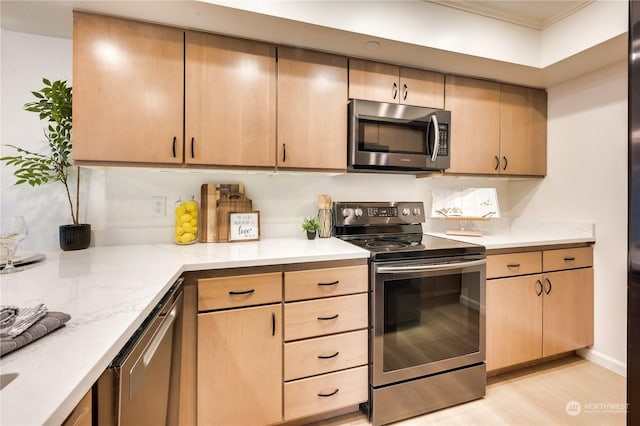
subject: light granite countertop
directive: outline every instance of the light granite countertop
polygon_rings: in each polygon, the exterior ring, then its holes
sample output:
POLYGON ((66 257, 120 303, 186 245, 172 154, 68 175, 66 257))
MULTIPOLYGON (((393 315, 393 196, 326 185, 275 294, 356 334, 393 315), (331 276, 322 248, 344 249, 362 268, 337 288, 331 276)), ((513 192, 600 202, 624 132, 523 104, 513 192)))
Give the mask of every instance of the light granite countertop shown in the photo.
POLYGON ((240 243, 198 244, 183 246, 169 244, 108 247, 95 247, 80 251, 46 253, 46 260, 15 274, 0 276, 0 303, 29 308, 43 302, 50 311, 62 311, 71 315, 71 320, 62 328, 0 359, 0 374, 18 373, 18 377, 0 391, 0 425, 23 425, 60 424, 68 415, 182 272, 187 271, 363 258, 370 257, 368 252, 335 238, 310 240, 299 238, 284 238, 240 243))

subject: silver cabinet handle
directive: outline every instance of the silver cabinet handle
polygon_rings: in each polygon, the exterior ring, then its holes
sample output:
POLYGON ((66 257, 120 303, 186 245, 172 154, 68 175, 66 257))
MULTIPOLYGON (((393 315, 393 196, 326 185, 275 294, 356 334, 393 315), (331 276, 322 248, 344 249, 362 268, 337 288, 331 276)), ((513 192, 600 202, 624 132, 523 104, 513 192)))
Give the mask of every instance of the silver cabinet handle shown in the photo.
POLYGON ((391 266, 379 266, 375 269, 377 273, 405 273, 410 272, 433 271, 441 271, 482 265, 486 264, 486 259, 479 260, 458 262, 438 264, 422 265, 391 266))
POLYGON ((431 120, 434 126, 434 147, 431 159, 432 162, 435 162, 437 158, 440 145, 440 136, 439 127, 436 115, 434 114, 432 115, 431 116, 431 120))

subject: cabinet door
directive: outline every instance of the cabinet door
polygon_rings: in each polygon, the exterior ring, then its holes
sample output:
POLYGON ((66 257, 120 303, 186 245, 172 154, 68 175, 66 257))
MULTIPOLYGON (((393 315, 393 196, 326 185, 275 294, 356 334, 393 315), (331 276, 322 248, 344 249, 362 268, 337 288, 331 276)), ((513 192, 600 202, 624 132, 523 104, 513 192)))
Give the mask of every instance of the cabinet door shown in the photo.
POLYGON ((346 170, 347 103, 347 59, 339 56, 290 48, 278 48, 278 156, 277 163, 279 168, 346 170))
POLYGON ((276 423, 282 421, 282 365, 281 304, 260 307, 229 310, 198 315, 198 343, 197 420, 199 425, 263 425, 276 423))
POLYGON ((585 347, 593 344, 593 268, 585 268, 544 274, 545 293, 543 307, 543 356, 548 356, 585 347))
POLYGON ((547 150, 547 99, 546 92, 542 90, 502 84, 501 88, 500 115, 500 149, 501 159, 500 174, 546 176, 547 150))
POLYGON ((186 33, 185 93, 185 133, 186 139, 185 162, 191 164, 253 167, 275 167, 276 86, 275 71, 275 46, 256 42, 190 31, 186 33))
POLYGON ((500 94, 500 85, 494 82, 447 75, 445 82, 445 109, 450 110, 452 115, 451 132, 451 167, 445 171, 449 173, 480 174, 497 174, 499 168, 500 94))
POLYGON ((542 294, 537 295, 542 292, 540 281, 542 278, 539 274, 520 277, 488 280, 486 292, 486 364, 489 371, 540 358, 542 354, 542 294))
POLYGON ((100 161, 134 163, 183 163, 183 117, 184 49, 183 30, 104 16, 75 12, 74 17, 73 56, 73 149, 72 156, 75 161, 100 161))
POLYGON ((400 70, 400 102, 409 105, 437 108, 444 108, 444 75, 440 73, 410 68, 401 67, 400 70))
POLYGON ((399 75, 399 68, 398 66, 357 59, 349 59, 349 98, 392 103, 398 103, 400 98, 399 75))

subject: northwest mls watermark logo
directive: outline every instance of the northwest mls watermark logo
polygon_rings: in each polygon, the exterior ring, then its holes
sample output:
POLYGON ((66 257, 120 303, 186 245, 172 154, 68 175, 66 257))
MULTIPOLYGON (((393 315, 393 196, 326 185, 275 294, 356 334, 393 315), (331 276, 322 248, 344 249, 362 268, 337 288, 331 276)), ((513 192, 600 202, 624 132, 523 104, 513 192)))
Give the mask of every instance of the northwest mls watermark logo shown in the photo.
POLYGON ((567 414, 571 416, 575 416, 579 415, 582 409, 581 404, 574 400, 572 400, 566 403, 566 410, 567 414))
POLYGON ((574 400, 568 401, 565 408, 568 415, 572 416, 576 416, 582 413, 626 413, 628 410, 628 403, 602 402, 587 402, 581 403, 574 400))

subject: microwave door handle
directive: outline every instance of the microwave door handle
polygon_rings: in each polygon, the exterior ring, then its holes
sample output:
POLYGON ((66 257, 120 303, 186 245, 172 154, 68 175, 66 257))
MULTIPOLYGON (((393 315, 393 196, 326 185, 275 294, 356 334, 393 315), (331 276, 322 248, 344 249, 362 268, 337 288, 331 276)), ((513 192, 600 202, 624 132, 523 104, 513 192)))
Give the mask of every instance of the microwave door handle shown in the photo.
MULTIPOLYGON (((434 144, 433 151, 431 157, 431 162, 435 162, 437 158, 440 145, 440 136, 439 127, 436 115, 432 113, 431 118, 431 120, 433 124, 434 128, 434 144)), ((427 133, 427 140, 428 138, 428 131, 427 133)))

